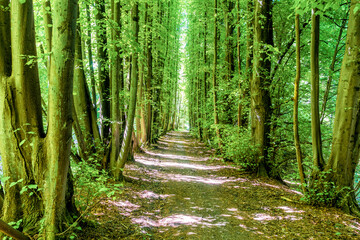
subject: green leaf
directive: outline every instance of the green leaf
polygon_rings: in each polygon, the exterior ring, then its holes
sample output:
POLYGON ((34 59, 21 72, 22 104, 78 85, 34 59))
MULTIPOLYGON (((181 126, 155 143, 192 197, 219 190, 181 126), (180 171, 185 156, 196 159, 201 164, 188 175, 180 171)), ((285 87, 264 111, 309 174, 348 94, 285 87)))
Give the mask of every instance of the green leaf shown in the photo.
POLYGON ((26 139, 22 140, 19 144, 19 146, 21 146, 25 143, 26 139))
POLYGON ((354 14, 356 14, 359 9, 360 11, 360 4, 357 4, 354 8, 354 14))
POLYGON ((21 189, 20 194, 22 194, 27 191, 28 187, 27 189, 27 186, 25 186, 21 189))
POLYGON ((10 188, 16 185, 17 183, 18 182, 14 182, 10 183, 10 188))
POLYGON ((22 4, 26 3, 26 0, 20 0, 18 1, 22 4))
POLYGON ((10 177, 6 176, 8 177, 1 177, 0 179, 2 183, 3 183, 10 179, 10 177))
POLYGON ((29 187, 27 188, 32 189, 36 189, 38 186, 36 184, 32 184, 27 186, 29 187))

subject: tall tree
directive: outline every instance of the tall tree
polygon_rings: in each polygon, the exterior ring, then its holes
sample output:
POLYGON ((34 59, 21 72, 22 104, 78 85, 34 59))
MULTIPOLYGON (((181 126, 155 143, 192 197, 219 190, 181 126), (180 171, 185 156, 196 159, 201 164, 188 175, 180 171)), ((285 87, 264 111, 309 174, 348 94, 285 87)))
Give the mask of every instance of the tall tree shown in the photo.
POLYGON ((111 137, 110 158, 110 162, 114 162, 117 158, 120 150, 120 144, 122 131, 121 126, 122 126, 121 122, 122 120, 121 116, 120 101, 120 90, 122 90, 123 80, 123 76, 122 57, 120 56, 122 53, 121 44, 119 43, 121 35, 121 6, 120 1, 116 1, 112 0, 111 5, 111 9, 113 25, 111 33, 112 37, 112 46, 111 61, 112 65, 111 70, 111 137))
POLYGON ((53 26, 51 47, 52 51, 50 62, 48 125, 45 135, 42 119, 41 98, 37 63, 33 61, 30 66, 28 61, 36 55, 33 6, 31 1, 22 2, 18 1, 0 1, 2 9, 6 9, 10 3, 11 14, 1 11, 0 15, 3 20, 0 27, 2 33, 10 33, 10 25, 12 29, 11 34, 1 37, 3 44, 0 45, 0 103, 0 148, 4 173, 9 179, 5 184, 5 195, 3 209, 3 218, 5 222, 15 221, 22 219, 22 231, 30 233, 37 232, 41 225, 41 218, 45 218, 44 239, 55 239, 57 233, 63 230, 66 224, 73 221, 73 216, 76 212, 72 196, 73 192, 69 170, 69 161, 71 141, 72 117, 72 98, 74 59, 74 50, 77 4, 75 0, 62 1, 54 0, 51 8, 56 9, 52 14, 53 26), (20 194, 21 188, 30 184, 35 185, 45 191, 40 195, 20 194), (10 187, 12 182, 19 182, 14 186, 10 187))
POLYGON ((213 77, 212 81, 213 87, 213 107, 214 111, 213 114, 216 133, 218 140, 218 145, 220 150, 221 148, 221 138, 219 126, 219 121, 217 104, 217 93, 218 89, 217 84, 217 61, 218 55, 217 57, 218 45, 218 32, 217 21, 218 15, 217 17, 218 11, 217 0, 214 0, 214 49, 213 70, 213 77))
POLYGON ((132 49, 131 80, 130 95, 130 99, 127 117, 126 125, 120 151, 118 158, 115 162, 111 163, 111 168, 113 176, 117 179, 122 179, 122 172, 128 157, 130 150, 130 146, 132 135, 135 116, 136 104, 137 97, 138 75, 138 54, 137 50, 138 46, 139 22, 139 15, 138 4, 136 1, 133 5, 131 12, 131 17, 133 38, 132 49))
POLYGON ((294 86, 294 111, 293 115, 294 135, 295 146, 296 152, 296 156, 298 165, 298 169, 300 178, 300 181, 302 185, 302 190, 304 194, 306 192, 305 185, 305 179, 302 160, 302 156, 299 135, 299 126, 298 117, 299 87, 301 75, 301 69, 300 40, 300 24, 299 15, 296 11, 295 16, 295 23, 296 45, 296 74, 294 86))
POLYGON ((97 40, 98 68, 98 77, 100 93, 101 107, 101 130, 102 138, 105 143, 108 143, 109 139, 110 129, 110 82, 109 65, 109 60, 107 48, 107 39, 106 12, 106 4, 104 0, 96 0, 96 6, 97 10, 95 15, 96 19, 97 28, 96 35, 97 40))
POLYGON ((341 208, 346 212, 360 216, 360 209, 355 197, 353 189, 355 170, 359 161, 360 151, 360 77, 359 73, 360 65, 360 33, 359 29, 360 23, 360 12, 358 9, 360 2, 359 0, 352 0, 351 3, 346 42, 345 54, 342 63, 337 95, 335 118, 333 131, 332 146, 330 156, 324 171, 329 174, 320 181, 327 182, 333 182, 336 188, 336 193, 335 205, 341 208))
POLYGON ((254 143, 258 150, 257 165, 258 163, 258 174, 264 176, 279 177, 275 171, 274 173, 273 163, 269 161, 270 133, 270 129, 272 110, 271 99, 269 89, 271 82, 270 74, 271 68, 270 53, 271 55, 270 49, 273 44, 272 6, 272 0, 267 0, 263 1, 255 0, 254 41, 253 74, 251 85, 251 119, 252 135, 254 143))
POLYGON ((311 47, 310 51, 311 57, 311 94, 311 122, 312 138, 313 160, 313 168, 314 166, 313 174, 317 174, 319 171, 323 170, 324 165, 324 161, 322 151, 321 131, 320 126, 319 103, 319 59, 320 27, 320 14, 319 16, 318 11, 315 7, 312 11, 311 21, 312 25, 311 30, 311 47))

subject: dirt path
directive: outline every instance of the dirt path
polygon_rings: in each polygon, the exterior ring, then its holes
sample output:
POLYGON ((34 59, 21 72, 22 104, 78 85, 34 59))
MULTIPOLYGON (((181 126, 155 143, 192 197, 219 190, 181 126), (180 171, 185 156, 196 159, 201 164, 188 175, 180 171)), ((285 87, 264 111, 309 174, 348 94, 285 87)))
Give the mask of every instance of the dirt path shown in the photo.
POLYGON ((235 239, 359 239, 360 225, 358 221, 334 209, 318 208, 303 205, 298 202, 301 196, 297 192, 265 179, 258 179, 218 160, 212 159, 213 153, 202 144, 193 139, 187 132, 172 132, 161 138, 154 148, 136 156, 136 162, 127 165, 125 171, 128 181, 121 196, 115 201, 109 200, 102 203, 102 208, 98 208, 94 217, 100 224, 96 231, 99 238, 104 239, 218 239, 230 240, 235 239))

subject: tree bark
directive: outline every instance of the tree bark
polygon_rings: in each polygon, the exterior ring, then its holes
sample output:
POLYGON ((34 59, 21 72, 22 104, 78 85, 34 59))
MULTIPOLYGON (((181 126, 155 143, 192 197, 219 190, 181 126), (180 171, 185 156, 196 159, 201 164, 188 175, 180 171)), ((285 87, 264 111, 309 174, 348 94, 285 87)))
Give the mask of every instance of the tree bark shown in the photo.
MULTIPOLYGON (((52 14, 53 20, 53 34, 50 70, 49 89, 48 131, 46 136, 43 129, 40 88, 38 70, 36 61, 30 65, 31 60, 30 56, 36 56, 34 20, 32 1, 21 3, 17 1, 11 1, 11 20, 8 13, 1 11, 0 15, 4 20, 0 28, 2 32, 10 31, 10 23, 12 28, 11 34, 1 40, 7 42, 6 46, 1 44, 0 49, 1 63, 6 63, 0 69, 0 150, 2 158, 4 175, 10 178, 5 184, 5 195, 3 209, 3 219, 6 222, 22 219, 21 231, 31 234, 35 233, 39 230, 41 218, 45 218, 44 239, 55 239, 56 233, 62 230, 63 226, 73 221, 73 215, 77 213, 72 196, 73 192, 69 170, 69 161, 71 141, 72 115, 72 87, 74 63, 74 48, 77 5, 75 1, 59 1, 53 1, 53 7, 58 10, 52 14), (36 192, 31 196, 27 194, 20 194, 21 188, 30 184, 45 189, 41 196, 36 192), (19 182, 14 186, 10 188, 10 182, 19 182), (11 48, 11 57, 3 55, 9 53, 11 48)), ((9 1, 1 1, 2 6, 7 6, 9 1)))
POLYGON ((301 147, 300 144, 299 133, 298 128, 299 130, 298 113, 298 104, 299 92, 299 88, 301 73, 301 69, 300 40, 300 25, 299 14, 295 13, 295 22, 296 44, 296 76, 294 86, 294 103, 293 114, 294 136, 295 146, 296 152, 296 156, 298 165, 298 169, 300 178, 301 186, 303 192, 305 195, 306 190, 305 185, 305 178, 302 161, 301 147))
POLYGON ((322 171, 325 163, 324 162, 322 151, 321 131, 320 127, 319 104, 319 49, 320 21, 320 17, 317 13, 317 9, 312 9, 312 14, 311 43, 311 47, 310 51, 311 57, 310 61, 311 69, 311 120, 312 140, 313 162, 313 175, 315 175, 320 171, 322 171))
POLYGON ((76 137, 79 142, 83 142, 83 144, 79 144, 79 152, 82 159, 86 161, 90 155, 96 151, 96 148, 100 142, 100 136, 97 124, 97 121, 95 109, 93 107, 88 86, 86 81, 83 63, 82 55, 82 42, 81 37, 80 26, 78 23, 77 27, 75 45, 75 61, 74 76, 73 103, 75 112, 73 114, 74 124, 74 128, 76 137))
POLYGON ((113 176, 120 181, 123 177, 122 172, 129 154, 130 148, 130 144, 132 136, 134 120, 135 119, 136 101, 137 96, 138 74, 138 54, 134 45, 138 45, 139 21, 138 4, 137 2, 133 4, 132 11, 131 10, 132 30, 134 39, 132 52, 132 63, 131 80, 130 97, 130 101, 128 111, 127 120, 120 152, 116 163, 112 168, 113 176))
POLYGON ((326 89, 323 97, 323 101, 321 110, 320 119, 320 123, 322 124, 325 117, 326 111, 326 107, 331 87, 332 80, 336 62, 337 57, 339 50, 339 46, 341 42, 342 36, 343 31, 347 23, 346 19, 344 19, 340 28, 339 34, 338 37, 333 56, 332 61, 329 68, 329 73, 327 81, 326 89))
POLYGON ((121 47, 118 46, 119 44, 121 28, 121 8, 120 1, 116 1, 112 0, 111 4, 112 8, 112 20, 115 25, 112 30, 113 52, 112 56, 111 79, 111 135, 110 158, 110 166, 113 166, 117 159, 120 149, 121 124, 120 103, 120 96, 119 96, 121 83, 123 80, 122 63, 122 59, 120 55, 122 51, 121 47))
POLYGON ((346 43, 345 53, 342 64, 338 89, 332 144, 331 153, 325 171, 331 171, 330 178, 323 180, 334 182, 337 190, 336 206, 341 208, 348 213, 360 216, 360 210, 355 198, 355 194, 353 190, 354 178, 355 170, 359 160, 360 150, 360 77, 359 73, 360 65, 360 33, 359 29, 360 23, 360 11, 355 11, 356 7, 360 5, 360 0, 352 0, 351 4, 346 43))
POLYGON ((89 5, 91 4, 86 3, 86 18, 88 23, 87 36, 86 42, 88 54, 89 65, 90 75, 91 89, 91 93, 93 106, 96 112, 97 107, 96 98, 96 89, 94 69, 93 62, 92 49, 91 25, 90 10, 89 5))
POLYGON ((98 61, 98 79, 100 88, 101 116, 101 130, 102 138, 104 143, 108 143, 109 139, 110 129, 110 108, 110 83, 109 68, 108 64, 109 60, 107 50, 106 20, 105 0, 96 0, 96 4, 97 10, 96 18, 97 30, 96 34, 98 45, 97 43, 98 61))
POLYGON ((220 149, 222 148, 220 131, 219 126, 219 121, 217 105, 217 92, 218 90, 216 74, 217 74, 217 59, 218 37, 217 30, 218 32, 217 23, 217 0, 214 0, 214 49, 213 70, 213 102, 214 110, 213 114, 216 134, 219 148, 220 149))
POLYGON ((272 6, 272 0, 267 0, 263 1, 255 0, 255 7, 254 38, 253 78, 252 76, 251 91, 251 105, 252 135, 255 146, 258 148, 258 154, 257 161, 258 167, 257 171, 259 176, 268 176, 274 178, 279 178, 278 174, 275 170, 273 164, 269 159, 270 159, 268 148, 270 147, 270 131, 272 108, 269 87, 271 83, 270 75, 271 67, 271 63, 269 55, 269 46, 273 46, 272 6))

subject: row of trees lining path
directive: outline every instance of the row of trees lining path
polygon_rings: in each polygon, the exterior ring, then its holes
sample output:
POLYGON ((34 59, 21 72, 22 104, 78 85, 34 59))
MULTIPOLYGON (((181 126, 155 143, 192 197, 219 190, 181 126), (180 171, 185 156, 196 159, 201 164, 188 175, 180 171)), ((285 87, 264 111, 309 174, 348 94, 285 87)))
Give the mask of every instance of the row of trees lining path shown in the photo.
POLYGON ((356 169, 360 152, 360 49, 360 0, 326 1, 217 0, 210 1, 192 0, 107 0, 15 0, 0 0, 0 149, 2 169, 0 199, 1 215, 0 230, 19 239, 25 239, 29 236, 50 239, 66 237, 83 214, 74 196, 80 188, 79 179, 72 177, 90 166, 104 176, 123 182, 126 163, 133 158, 135 152, 148 148, 168 131, 188 126, 193 134, 213 148, 225 159, 248 171, 285 183, 285 179, 300 181, 307 204, 334 206, 359 217, 360 211, 356 198, 359 188, 356 169), (16 223, 17 231, 6 223, 16 223))

